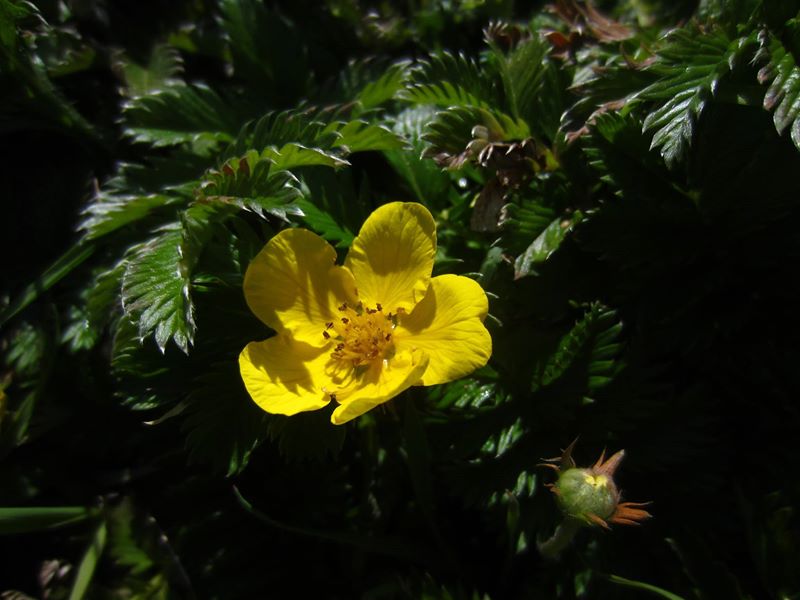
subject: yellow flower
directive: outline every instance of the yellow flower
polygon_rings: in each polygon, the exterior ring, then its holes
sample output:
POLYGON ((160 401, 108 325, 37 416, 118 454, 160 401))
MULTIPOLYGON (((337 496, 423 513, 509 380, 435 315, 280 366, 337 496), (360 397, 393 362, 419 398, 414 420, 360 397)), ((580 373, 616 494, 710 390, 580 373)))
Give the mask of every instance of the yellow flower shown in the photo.
POLYGON ((330 420, 340 425, 391 399, 412 385, 434 385, 457 379, 486 364, 491 353, 491 337, 483 324, 488 308, 487 297, 478 283, 466 277, 453 275, 431 276, 436 248, 436 227, 430 212, 421 204, 395 202, 380 207, 368 217, 351 247, 343 267, 335 264, 336 252, 325 240, 305 229, 286 229, 272 238, 250 264, 244 280, 245 299, 256 316, 278 333, 274 338, 248 344, 239 357, 241 376, 251 397, 266 412, 288 415, 324 408, 332 399, 339 403, 330 420))

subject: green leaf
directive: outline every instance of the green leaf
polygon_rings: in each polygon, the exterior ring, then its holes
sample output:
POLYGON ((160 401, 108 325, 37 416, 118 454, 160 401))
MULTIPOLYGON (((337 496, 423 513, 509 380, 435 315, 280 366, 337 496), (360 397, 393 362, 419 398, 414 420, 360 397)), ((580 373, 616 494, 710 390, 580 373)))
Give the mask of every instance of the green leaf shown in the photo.
POLYGON ((325 130, 334 131, 339 135, 332 146, 346 149, 350 153, 399 149, 404 147, 403 140, 387 128, 381 125, 370 124, 362 120, 356 120, 345 123, 334 123, 325 130))
POLYGON ((562 378, 573 369, 578 369, 580 375, 574 375, 570 381, 584 380, 580 386, 590 392, 599 389, 610 382, 616 375, 620 367, 616 360, 621 350, 619 339, 623 329, 616 312, 608 309, 599 304, 594 304, 560 341, 554 353, 542 364, 536 367, 532 385, 533 391, 551 385, 562 378))
POLYGON ((507 106, 512 117, 516 120, 524 119, 529 123, 533 123, 536 116, 532 110, 549 66, 547 59, 547 47, 537 36, 521 43, 507 55, 501 51, 499 47, 492 44, 492 57, 498 68, 502 82, 507 106))
POLYGON ((141 527, 136 518, 134 507, 130 499, 125 496, 120 503, 107 512, 109 532, 109 539, 108 550, 116 565, 127 567, 135 574, 145 572, 153 566, 153 560, 137 541, 137 537, 141 538, 141 527))
POLYGON ((35 5, 27 1, 22 1, 2 0, 0 3, 0 42, 9 53, 15 52, 19 39, 17 35, 16 23, 28 17, 35 15, 39 15, 39 11, 35 5))
MULTIPOLYGON (((790 128, 790 136, 796 147, 800 150, 800 69, 791 50, 776 36, 764 30, 760 36, 761 47, 758 54, 759 59, 767 59, 768 63, 758 71, 758 81, 769 86, 763 100, 764 109, 773 113, 773 122, 779 134, 790 128)), ((791 31, 800 32, 800 20, 792 19, 786 25, 791 31)))
POLYGON ((272 99, 271 105, 293 105, 303 96, 312 75, 307 59, 307 52, 302 42, 304 38, 291 22, 276 11, 255 0, 220 0, 219 4, 222 14, 222 25, 230 43, 230 50, 233 61, 234 73, 247 81, 249 89, 261 98, 265 97, 272 99))
POLYGON ((262 152, 261 156, 268 159, 273 162, 273 170, 290 170, 298 167, 311 166, 325 166, 334 168, 338 168, 349 165, 349 162, 319 148, 309 148, 296 143, 287 143, 278 150, 273 147, 268 147, 262 152))
POLYGON ((35 281, 26 287, 20 295, 0 312, 0 328, 38 298, 42 293, 47 291, 83 263, 93 254, 95 247, 89 244, 77 244, 71 248, 42 273, 35 281))
POLYGON ((584 151, 592 167, 598 172, 600 179, 609 185, 611 189, 617 196, 635 198, 644 196, 661 197, 673 197, 676 193, 676 186, 664 164, 650 147, 648 138, 642 131, 640 122, 635 116, 608 112, 597 116, 590 135, 585 142, 584 151))
POLYGON ((206 464, 218 472, 231 476, 242 472, 247 465, 251 452, 259 445, 266 433, 266 415, 249 397, 241 384, 238 364, 233 355, 228 362, 210 365, 207 373, 200 374, 192 384, 192 390, 186 398, 181 427, 186 435, 186 443, 191 461, 206 464))
POLYGON ((493 76, 487 77, 486 70, 481 68, 477 63, 461 54, 456 55, 446 52, 442 52, 421 63, 412 71, 410 82, 404 90, 398 94, 399 98, 417 104, 431 104, 443 107, 458 106, 471 106, 489 108, 497 104, 496 84, 493 76))
POLYGON ((191 278, 194 267, 206 244, 217 228, 240 209, 247 209, 262 216, 270 214, 286 220, 288 214, 297 214, 298 209, 290 203, 301 195, 296 180, 288 171, 271 172, 272 160, 260 157, 256 151, 250 151, 244 158, 227 161, 219 171, 210 171, 197 193, 197 200, 182 213, 179 222, 163 227, 157 237, 129 250, 122 282, 122 303, 126 314, 137 323, 141 339, 152 332, 159 347, 163 353, 170 338, 187 354, 195 333, 194 309, 191 297, 191 278))
POLYGON ((196 329, 193 306, 190 295, 189 263, 197 257, 191 253, 187 255, 184 251, 191 248, 183 244, 184 239, 182 229, 177 223, 162 228, 156 237, 129 250, 122 280, 122 305, 126 315, 136 323, 141 339, 153 332, 159 349, 164 352, 168 341, 172 339, 183 352, 188 353, 196 329))
POLYGON ((0 131, 10 132, 33 128, 55 129, 77 137, 96 150, 105 150, 96 131, 52 82, 43 59, 31 47, 41 37, 46 45, 50 37, 57 34, 47 26, 36 6, 32 2, 1 0, 0 5, 0 88, 2 92, 3 109, 0 113, 0 131), (39 36, 21 28, 21 21, 29 18, 45 29, 45 34, 39 36))
MULTIPOLYGON (((438 113, 433 121, 429 122, 422 137, 429 145, 423 156, 460 156, 475 158, 480 150, 485 146, 487 141, 496 142, 524 140, 530 136, 530 130, 523 121, 515 120, 503 112, 476 107, 454 107, 438 113), (476 127, 484 127, 488 133, 484 138, 476 134, 476 127), (482 145, 473 149, 470 145, 474 140, 482 145)), ((460 160, 454 168, 460 168, 465 162, 460 160)))
POLYGON ((183 63, 179 52, 174 48, 166 44, 156 44, 152 50, 147 64, 142 65, 135 62, 122 53, 117 54, 114 58, 114 67, 121 73, 125 83, 125 92, 128 97, 144 96, 180 83, 180 77, 183 72, 183 63))
POLYGON ((16 534, 55 529, 84 521, 92 516, 92 511, 86 507, 74 506, 67 507, 0 507, 0 535, 16 534))
POLYGON ((531 245, 531 240, 537 239, 556 219, 557 213, 554 208, 544 204, 542 199, 530 200, 525 199, 519 202, 510 202, 505 205, 502 226, 504 247, 513 252, 522 252, 531 245))
POLYGON ((107 527, 104 521, 99 524, 94 533, 76 572, 74 581, 69 596, 69 600, 82 600, 88 591, 96 568, 105 547, 107 535, 107 527))
POLYGON ((403 87, 409 74, 410 61, 399 61, 387 67, 379 77, 368 82, 357 94, 356 99, 364 110, 368 110, 381 105, 394 98, 403 87))
POLYGON ((717 92, 724 77, 736 66, 750 55, 754 40, 753 36, 731 40, 721 28, 705 34, 687 29, 680 29, 670 34, 666 44, 658 53, 658 59, 650 68, 651 72, 660 76, 658 80, 641 91, 637 96, 642 99, 667 101, 649 114, 642 125, 645 131, 654 130, 651 148, 660 148, 661 154, 668 166, 673 167, 685 157, 692 143, 696 124, 707 104, 717 92))
POLYGON ((199 85, 177 85, 158 91, 154 94, 132 98, 123 107, 124 133, 135 141, 151 144, 155 147, 165 147, 195 142, 214 143, 232 141, 240 128, 237 117, 230 107, 218 94, 208 87, 199 85))
POLYGON ((384 151, 384 155, 394 169, 406 182, 414 195, 414 199, 428 205, 433 206, 440 199, 444 198, 451 185, 450 177, 437 166, 433 160, 422 158, 425 145, 422 134, 427 123, 434 119, 435 113, 431 107, 422 105, 409 108, 403 111, 397 116, 394 126, 394 131, 404 139, 409 148, 384 151))
POLYGON ((305 149, 294 148, 290 143, 284 156, 268 148, 261 157, 255 150, 249 151, 244 157, 227 161, 219 170, 212 170, 208 172, 198 191, 198 198, 191 209, 196 215, 191 222, 202 226, 200 216, 204 210, 211 211, 225 212, 225 206, 247 209, 263 216, 268 213, 286 220, 287 213, 297 212, 290 203, 301 196, 297 179, 288 171, 274 169, 272 155, 280 160, 322 164, 339 164, 323 153, 305 149), (206 204, 207 209, 200 208, 206 204))
POLYGON ((148 216, 159 208, 180 202, 179 198, 158 194, 154 194, 142 196, 123 196, 101 192, 83 212, 84 219, 79 225, 79 229, 85 231, 85 240, 95 240, 116 231, 121 228, 141 220, 148 216))
POLYGON ((306 199, 299 199, 293 203, 303 212, 301 217, 302 221, 310 228, 328 241, 333 243, 338 247, 349 247, 355 236, 350 230, 345 227, 340 226, 330 214, 319 208, 310 201, 306 199))
POLYGON ((577 223, 581 222, 582 216, 580 212, 576 212, 568 219, 559 217, 555 219, 540 233, 523 253, 514 260, 515 274, 516 279, 532 274, 536 265, 544 262, 555 252, 577 223))
POLYGON ((330 148, 336 138, 336 132, 323 133, 328 124, 329 117, 323 114, 320 110, 312 108, 303 109, 269 112, 256 121, 254 125, 246 127, 234 146, 232 150, 238 154, 243 154, 250 149, 254 149, 260 152, 269 147, 279 148, 291 143, 324 149, 330 148))

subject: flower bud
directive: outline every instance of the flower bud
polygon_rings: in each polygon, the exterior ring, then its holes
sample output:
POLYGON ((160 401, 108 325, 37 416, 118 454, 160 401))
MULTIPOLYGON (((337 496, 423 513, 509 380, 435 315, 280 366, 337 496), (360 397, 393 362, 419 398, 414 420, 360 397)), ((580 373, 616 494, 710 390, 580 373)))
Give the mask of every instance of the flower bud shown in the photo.
POLYGON ((585 524, 599 526, 608 529, 610 523, 634 525, 652 516, 642 508, 646 503, 622 502, 620 493, 613 479, 614 474, 624 456, 624 450, 619 451, 605 461, 605 451, 591 468, 578 468, 571 456, 574 441, 559 458, 549 460, 543 465, 553 469, 558 473, 558 481, 548 486, 557 497, 560 508, 567 516, 585 524))
POLYGON ((594 522, 592 517, 598 517, 604 521, 609 519, 615 512, 619 499, 619 494, 613 480, 602 474, 594 475, 590 469, 570 468, 560 474, 558 481, 553 485, 553 490, 557 495, 559 506, 566 515, 590 524, 594 522))

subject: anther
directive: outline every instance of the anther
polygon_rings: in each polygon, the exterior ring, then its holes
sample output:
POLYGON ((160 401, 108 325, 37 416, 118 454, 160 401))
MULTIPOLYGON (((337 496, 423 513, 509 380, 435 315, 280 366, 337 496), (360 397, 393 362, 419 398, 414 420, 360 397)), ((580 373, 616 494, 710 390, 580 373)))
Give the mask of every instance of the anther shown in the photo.
POLYGON ((333 327, 333 322, 330 322, 326 323, 326 329, 329 329, 333 327))
POLYGON ((344 324, 348 324, 349 323, 349 319, 347 318, 341 318, 341 322, 344 324))
POLYGON ((376 306, 377 311, 382 311, 382 305, 379 303, 377 303, 376 306))
POLYGON ((347 303, 343 303, 342 305, 338 307, 339 312, 340 311, 344 311, 348 309, 347 303))
POLYGON ((323 335, 325 339, 330 339, 331 336, 330 335, 327 331, 323 331, 323 335))

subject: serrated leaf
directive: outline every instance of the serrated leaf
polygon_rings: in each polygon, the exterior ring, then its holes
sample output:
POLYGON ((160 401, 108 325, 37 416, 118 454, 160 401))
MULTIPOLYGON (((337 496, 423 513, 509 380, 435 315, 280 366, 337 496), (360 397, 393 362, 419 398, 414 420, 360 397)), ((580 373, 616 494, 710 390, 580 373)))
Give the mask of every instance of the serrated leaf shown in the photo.
MULTIPOLYGON (((760 36, 761 46, 759 57, 766 57, 769 61, 758 73, 759 82, 770 84, 763 98, 763 109, 773 112, 773 120, 775 127, 779 134, 784 133, 789 127, 791 138, 796 147, 800 150, 800 70, 793 54, 782 42, 778 37, 765 31, 760 36)), ((792 19, 786 25, 794 30, 800 30, 800 21, 792 19)))
POLYGON ((72 305, 66 311, 65 322, 60 339, 61 343, 66 344, 72 353, 91 348, 96 344, 100 334, 100 331, 90 326, 88 317, 88 313, 85 306, 78 306, 72 305))
POLYGON ((311 148, 295 143, 291 143, 283 145, 279 150, 269 146, 262 152, 261 156, 273 162, 273 170, 288 170, 305 166, 326 166, 334 168, 338 168, 349 165, 349 162, 331 153, 318 148, 311 148))
POLYGON ((435 111, 429 106, 416 106, 404 110, 397 116, 394 126, 394 131, 404 139, 409 148, 394 150, 384 151, 384 155, 395 170, 406 182, 417 200, 428 205, 434 205, 438 199, 444 196, 450 188, 450 177, 444 172, 430 159, 426 159, 421 156, 425 146, 422 135, 426 125, 435 118, 435 111))
POLYGON ((536 390, 551 385, 580 363, 583 367, 581 374, 576 376, 585 378, 584 386, 587 391, 592 392, 608 384, 620 369, 616 359, 621 349, 619 342, 622 330, 616 311, 610 310, 598 304, 594 304, 560 341, 555 351, 542 366, 537 367, 532 383, 532 390, 536 390))
POLYGON ((333 243, 338 247, 348 247, 354 238, 354 234, 348 229, 339 225, 330 214, 319 208, 310 201, 306 199, 299 199, 293 203, 302 211, 301 219, 308 227, 317 233, 326 240, 333 243))
POLYGON ((309 147, 330 148, 337 136, 335 131, 323 135, 328 120, 318 109, 300 109, 268 113, 256 121, 252 128, 246 128, 244 136, 240 136, 235 145, 237 153, 242 154, 249 149, 255 149, 259 152, 270 146, 279 148, 287 144, 294 143, 309 147))
POLYGON ((555 219, 540 233, 523 253, 515 259, 515 280, 532 274, 535 265, 542 263, 548 259, 552 253, 556 251, 575 225, 583 218, 580 212, 576 212, 568 219, 559 217, 555 219))
POLYGON ((213 143, 232 141, 239 130, 238 119, 228 103, 222 100, 218 94, 208 87, 199 85, 176 85, 152 94, 131 99, 123 106, 124 133, 135 141, 151 144, 155 147, 166 147, 200 141, 213 143))
POLYGON ((355 120, 342 124, 336 123, 328 127, 326 131, 334 131, 339 135, 332 146, 345 149, 350 153, 399 149, 404 147, 403 140, 387 128, 381 125, 371 124, 361 120, 355 120))
POLYGON ((659 148, 667 166, 673 167, 685 156, 692 143, 697 120, 701 116, 708 101, 716 93, 721 81, 750 50, 753 43, 753 36, 731 40, 723 30, 717 29, 709 33, 703 33, 681 28, 669 35, 666 45, 658 51, 657 59, 648 70, 661 77, 636 95, 640 99, 667 100, 644 120, 644 131, 654 130, 651 148, 659 148))
POLYGON ((455 55, 445 51, 429 58, 412 71, 410 82, 397 96, 402 99, 417 104, 430 104, 443 107, 458 106, 477 106, 489 108, 497 104, 496 84, 491 75, 479 67, 477 63, 461 54, 455 55))
MULTIPOLYGON (((79 137, 93 145, 103 146, 98 133, 53 83, 43 59, 29 47, 40 38, 45 46, 51 36, 57 36, 56 32, 48 26, 37 7, 32 2, 3 0, 0 4, 0 74, 3 91, 3 109, 0 113, 0 130, 8 132, 40 127, 54 128, 79 137), (37 36, 17 25, 27 18, 36 21, 45 31, 44 35, 37 36)), ((78 57, 77 67, 85 66, 86 59, 91 57, 92 49, 83 46, 84 57, 78 57)))
POLYGON ((85 232, 85 240, 92 240, 105 236, 125 226, 136 222, 146 217, 159 208, 180 202, 179 198, 158 194, 154 194, 142 196, 123 196, 102 192, 83 210, 84 219, 77 227, 85 232))
POLYGON ((187 263, 193 256, 184 254, 182 228, 177 224, 163 227, 156 237, 129 250, 122 282, 121 301, 126 315, 136 323, 140 339, 153 332, 158 348, 164 353, 168 341, 172 339, 183 352, 188 353, 195 331, 194 311, 190 295, 189 267, 187 263))
POLYGON ((618 113, 608 112, 597 116, 591 130, 591 135, 586 138, 584 150, 590 164, 618 196, 660 195, 672 193, 673 184, 670 180, 668 172, 656 154, 650 150, 650 141, 643 132, 640 121, 632 115, 622 115, 618 113))
MULTIPOLYGON (((433 121, 429 122, 422 137, 430 145, 425 151, 425 156, 457 156, 462 154, 473 158, 477 156, 478 150, 472 151, 470 145, 473 140, 479 141, 484 146, 487 141, 498 142, 524 140, 530 136, 530 131, 526 123, 520 120, 515 120, 499 110, 491 110, 478 107, 454 107, 438 113, 433 121), (484 127, 487 132, 488 138, 475 138, 476 127, 484 127)), ((464 160, 454 164, 454 169, 463 166, 464 160)))
POLYGON ((183 62, 177 49, 165 44, 156 44, 153 48, 146 64, 142 65, 135 62, 121 52, 115 57, 114 66, 121 74, 125 83, 125 94, 129 97, 134 97, 148 95, 163 89, 169 86, 179 84, 183 69, 183 62))
POLYGON ((203 144, 171 147, 168 155, 149 154, 144 162, 120 162, 116 174, 106 182, 100 194, 124 197, 137 196, 164 195, 186 196, 194 186, 194 182, 209 168, 215 164, 217 159, 213 144, 205 147, 207 151, 202 151, 203 144))
POLYGON ((540 201, 524 200, 520 202, 511 202, 505 206, 501 225, 503 233, 504 247, 509 248, 526 248, 531 245, 531 240, 537 238, 556 219, 557 213, 553 208, 544 204, 540 201))
POLYGON ((378 106, 392 99, 402 89, 409 74, 410 61, 399 61, 386 68, 381 76, 369 82, 357 93, 356 99, 365 111, 378 106))
POLYGON ((291 22, 280 13, 255 0, 220 0, 219 4, 222 14, 222 26, 230 42, 230 49, 233 60, 234 73, 247 81, 249 89, 255 91, 261 96, 271 97, 275 105, 292 105, 303 95, 311 76, 302 37, 291 22))
MULTIPOLYGON (((227 161, 220 170, 213 170, 209 172, 197 192, 198 198, 194 205, 207 204, 224 205, 247 209, 262 215, 269 213, 284 219, 295 209, 289 204, 301 196, 297 179, 287 170, 275 170, 271 156, 282 157, 273 150, 267 149, 263 157, 253 150, 249 151, 244 157, 227 161)), ((330 157, 326 157, 320 153, 288 150, 287 159, 306 160, 329 161, 330 157)))
POLYGON ((251 401, 241 384, 237 363, 234 355, 229 362, 213 365, 209 372, 202 374, 192 383, 193 390, 187 395, 181 428, 186 434, 186 443, 192 461, 205 463, 227 476, 232 476, 244 470, 252 452, 266 434, 266 414, 251 401))
POLYGON ((492 44, 492 56, 498 67, 505 95, 505 99, 510 115, 515 119, 526 119, 529 123, 534 121, 535 116, 532 111, 538 92, 541 88, 546 73, 549 68, 549 64, 546 59, 548 51, 545 45, 538 37, 534 37, 521 43, 507 55, 496 46, 492 44))
POLYGON ((697 119, 706 106, 705 90, 692 89, 682 91, 657 110, 648 115, 643 124, 644 131, 655 129, 650 148, 661 148, 661 154, 668 166, 673 166, 685 156, 692 142, 697 119))

